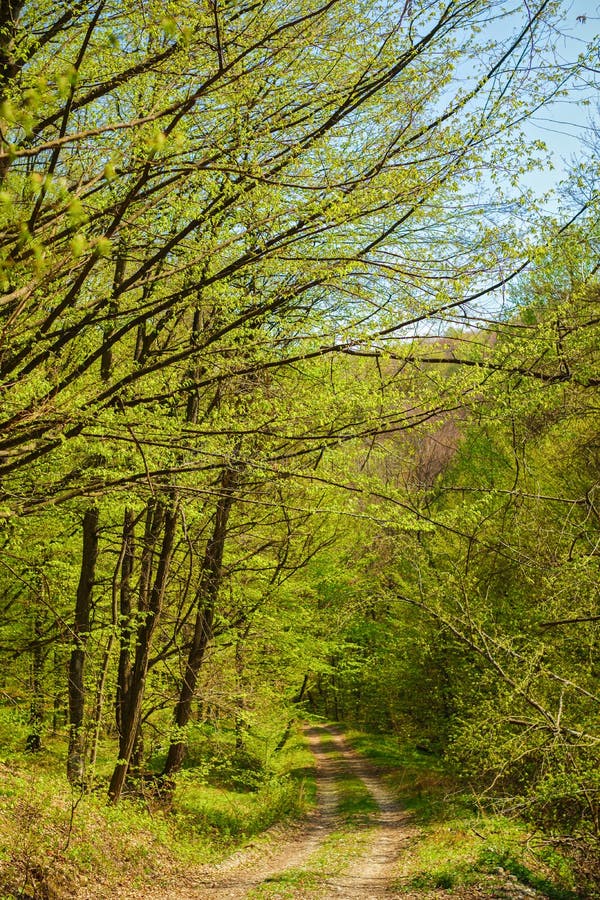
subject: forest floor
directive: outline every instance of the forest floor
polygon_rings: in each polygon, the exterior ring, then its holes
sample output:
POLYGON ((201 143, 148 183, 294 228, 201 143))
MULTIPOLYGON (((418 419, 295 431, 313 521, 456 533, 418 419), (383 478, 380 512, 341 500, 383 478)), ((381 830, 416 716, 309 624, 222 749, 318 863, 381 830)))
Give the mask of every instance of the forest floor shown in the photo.
MULTIPOLYGON (((306 735, 315 758, 317 783, 317 803, 312 813, 300 824, 274 826, 263 836, 218 864, 189 868, 185 871, 157 871, 153 886, 140 893, 123 886, 119 900, 212 900, 244 898, 251 900, 324 900, 337 899, 360 900, 432 898, 461 898, 465 900, 494 897, 515 900, 548 896, 518 882, 514 876, 500 868, 495 873, 482 875, 477 883, 445 889, 441 887, 412 889, 402 877, 402 863, 419 841, 419 829, 410 813, 403 809, 375 766, 353 750, 339 730, 332 726, 319 726, 306 729, 306 735)), ((90 885, 79 893, 80 900, 98 898, 99 885, 90 885)))

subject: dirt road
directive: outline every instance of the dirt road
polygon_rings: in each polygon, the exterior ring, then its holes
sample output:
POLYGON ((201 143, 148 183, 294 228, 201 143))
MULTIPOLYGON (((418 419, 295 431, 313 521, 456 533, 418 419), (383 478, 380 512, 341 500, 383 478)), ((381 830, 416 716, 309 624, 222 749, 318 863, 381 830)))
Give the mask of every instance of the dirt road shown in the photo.
POLYGON ((317 801, 314 812, 301 824, 276 826, 249 846, 237 852, 218 865, 205 865, 184 869, 157 871, 154 885, 146 885, 142 891, 124 883, 118 894, 104 892, 101 884, 91 884, 77 894, 78 900, 104 900, 118 896, 118 900, 277 900, 485 900, 491 898, 511 900, 540 900, 547 895, 520 884, 504 869, 483 875, 477 884, 459 885, 446 891, 440 888, 394 891, 394 883, 404 854, 414 852, 409 846, 417 838, 417 829, 389 792, 373 767, 349 747, 341 731, 331 726, 310 727, 305 732, 315 758, 317 777, 317 801), (356 813, 348 813, 348 801, 361 797, 356 813))
POLYGON ((240 898, 296 898, 322 900, 349 898, 365 900, 394 897, 390 884, 395 862, 409 839, 411 831, 407 818, 370 766, 350 749, 338 729, 323 726, 308 729, 306 733, 317 764, 317 804, 314 813, 300 826, 275 833, 268 845, 261 842, 255 847, 238 852, 220 865, 207 868, 173 892, 152 895, 152 900, 236 900, 240 898), (344 828, 338 812, 340 786, 348 776, 361 780, 377 805, 378 812, 367 821, 344 828))

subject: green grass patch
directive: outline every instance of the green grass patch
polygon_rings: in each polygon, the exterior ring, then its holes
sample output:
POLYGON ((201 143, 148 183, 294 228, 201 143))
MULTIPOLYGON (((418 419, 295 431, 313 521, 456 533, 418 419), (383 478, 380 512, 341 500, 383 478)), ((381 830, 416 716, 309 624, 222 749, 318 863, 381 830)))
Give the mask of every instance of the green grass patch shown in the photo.
POLYGON ((65 738, 47 736, 42 752, 31 754, 13 752, 0 763, 0 897, 67 895, 67 886, 94 883, 103 896, 119 896, 125 884, 142 887, 149 882, 175 883, 178 872, 192 864, 215 861, 279 820, 303 815, 314 803, 316 792, 313 758, 299 729, 280 753, 272 753, 267 764, 260 764, 260 778, 251 784, 247 773, 257 771, 257 753, 239 759, 239 779, 211 775, 210 766, 199 756, 200 765, 183 771, 171 807, 164 808, 152 782, 142 782, 115 807, 106 806, 106 776, 114 762, 114 746, 101 744, 97 771, 104 774, 88 794, 71 790, 64 773, 65 738))
POLYGON ((339 795, 337 811, 347 824, 359 825, 371 823, 373 817, 378 811, 378 806, 368 790, 360 778, 347 774, 338 781, 338 787, 339 795))
POLYGON ((192 832, 210 839, 214 854, 219 855, 264 831, 276 822, 305 815, 316 801, 316 781, 313 756, 301 731, 297 730, 280 753, 271 756, 269 769, 261 769, 258 775, 255 759, 249 754, 228 757, 224 754, 220 766, 214 765, 213 748, 210 756, 203 760, 197 755, 202 765, 185 769, 178 778, 173 811, 182 837, 192 832), (232 759, 241 759, 236 778, 229 773, 232 759), (248 768, 244 768, 243 763, 249 761, 248 768))
POLYGON ((568 860, 541 842, 533 841, 526 824, 517 818, 499 815, 485 808, 475 796, 461 787, 439 757, 401 742, 396 736, 360 733, 352 730, 347 737, 352 746, 376 766, 385 782, 405 808, 413 813, 415 838, 400 861, 396 882, 397 890, 407 892, 456 888, 476 883, 490 884, 490 897, 498 887, 508 882, 533 888, 552 900, 577 900, 574 879, 568 860))
MULTIPOLYGON (((481 851, 478 858, 478 864, 482 871, 489 871, 491 867, 495 868, 500 867, 517 879, 519 883, 535 889, 551 900, 577 900, 581 895, 572 890, 572 883, 568 869, 565 865, 563 859, 554 854, 552 860, 549 855, 545 854, 546 866, 551 861, 562 870, 562 877, 571 883, 571 887, 555 883, 542 873, 524 862, 524 854, 521 852, 522 848, 518 846, 516 854, 508 849, 499 850, 494 847, 484 847, 481 851)), ((539 860, 544 861, 544 854, 540 854, 539 860)))
POLYGON ((420 750, 413 745, 400 742, 395 735, 367 734, 351 730, 345 735, 353 748, 371 762, 405 807, 415 812, 421 820, 435 816, 440 801, 447 802, 447 796, 456 786, 440 758, 434 754, 420 750))
POLYGON ((282 775, 288 775, 301 794, 302 798, 301 807, 304 812, 316 804, 316 772, 314 758, 302 731, 298 728, 294 732, 280 753, 271 756, 271 763, 274 773, 282 775))
POLYGON ((448 889, 489 881, 490 892, 506 883, 518 884, 535 889, 551 900, 577 900, 578 895, 567 872, 551 868, 540 854, 527 847, 527 835, 523 826, 506 819, 484 816, 472 820, 456 817, 429 826, 402 859, 396 886, 401 891, 448 889))
POLYGON ((67 888, 93 881, 100 895, 119 896, 121 885, 158 880, 157 872, 163 863, 168 868, 176 864, 172 849, 176 841, 175 829, 167 817, 159 816, 150 817, 142 805, 125 800, 117 807, 107 807, 105 795, 77 793, 71 790, 64 777, 54 772, 30 771, 2 766, 0 770, 0 780, 3 795, 0 804, 0 896, 69 896, 67 888))
POLYGON ((274 777, 265 782, 258 790, 253 792, 228 790, 214 787, 193 778, 193 770, 190 770, 191 778, 181 781, 178 787, 174 807, 174 815, 182 836, 191 832, 210 838, 216 853, 242 843, 247 839, 264 831, 276 822, 286 818, 297 817, 304 813, 309 802, 300 785, 294 783, 290 777, 274 777))
POLYGON ((248 900, 266 900, 275 896, 279 900, 291 900, 300 892, 304 893, 309 891, 314 895, 318 888, 318 877, 316 873, 302 869, 293 868, 265 880, 260 886, 249 892, 247 896, 248 900))

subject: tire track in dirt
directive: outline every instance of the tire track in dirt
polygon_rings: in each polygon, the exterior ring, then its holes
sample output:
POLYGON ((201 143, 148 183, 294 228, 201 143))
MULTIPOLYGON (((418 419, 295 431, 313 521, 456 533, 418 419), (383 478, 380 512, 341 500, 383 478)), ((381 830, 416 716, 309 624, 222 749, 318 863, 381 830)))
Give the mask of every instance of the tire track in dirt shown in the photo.
POLYGON ((376 900, 395 896, 390 884, 398 858, 414 837, 415 829, 411 826, 409 814, 401 808, 391 793, 383 784, 368 762, 351 749, 338 729, 329 726, 327 730, 339 752, 343 754, 345 762, 351 774, 361 779, 379 808, 379 812, 372 826, 372 839, 364 854, 352 862, 347 870, 341 875, 328 879, 329 892, 319 894, 322 899, 339 898, 360 898, 364 900, 376 900))
MULTIPOLYGON (((312 874, 311 888, 302 888, 294 895, 303 900, 339 900, 345 898, 368 900, 393 896, 388 887, 395 861, 412 836, 412 829, 407 825, 408 815, 403 812, 368 763, 349 747, 339 729, 331 726, 319 726, 304 729, 315 759, 317 778, 317 797, 316 808, 301 825, 271 828, 267 841, 259 839, 254 846, 238 851, 219 864, 195 868, 168 888, 157 886, 144 892, 145 900, 238 900, 291 870, 299 870, 312 874), (347 773, 361 779, 379 807, 379 813, 370 824, 356 826, 357 847, 367 838, 364 850, 348 863, 346 858, 336 858, 335 846, 330 847, 331 859, 322 860, 324 842, 341 824, 337 815, 338 797, 338 781, 347 773), (322 862, 313 868, 310 861, 318 855, 322 862), (329 747, 322 744, 325 738, 329 747)), ((268 896, 291 896, 287 887, 281 895, 272 884, 268 896)), ((124 894, 122 900, 137 898, 138 894, 124 894)))

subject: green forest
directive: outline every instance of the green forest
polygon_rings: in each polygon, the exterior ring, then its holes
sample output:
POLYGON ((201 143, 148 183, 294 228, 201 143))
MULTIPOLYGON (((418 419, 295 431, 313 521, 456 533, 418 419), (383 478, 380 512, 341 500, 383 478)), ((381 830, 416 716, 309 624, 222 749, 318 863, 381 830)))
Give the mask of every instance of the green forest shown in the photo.
MULTIPOLYGON (((394 896, 523 897, 472 886, 488 872, 508 873, 538 898, 600 897, 600 235, 596 106, 600 43, 592 15, 563 0, 119 0, 0 0, 0 521, 0 898, 204 897, 172 886, 195 865, 214 863, 311 812, 319 796, 305 729, 336 724, 414 817, 411 859, 444 832, 446 863, 396 877, 394 896), (574 117, 585 137, 564 164, 531 123, 574 117)), ((348 827, 376 814, 350 794, 339 805, 348 827)), ((281 893, 214 893, 218 896, 329 897, 291 881, 281 893)))

